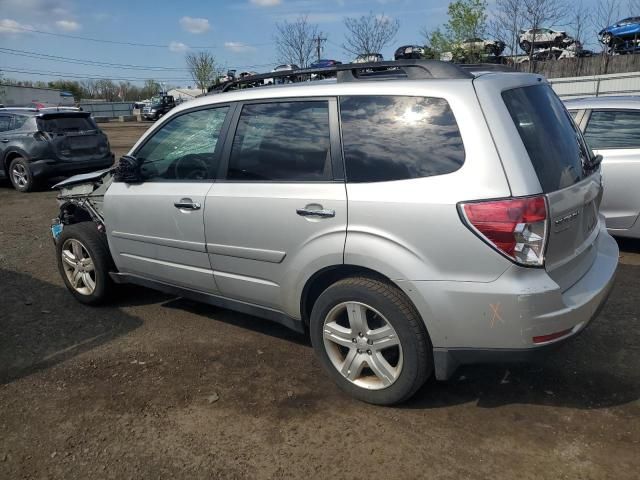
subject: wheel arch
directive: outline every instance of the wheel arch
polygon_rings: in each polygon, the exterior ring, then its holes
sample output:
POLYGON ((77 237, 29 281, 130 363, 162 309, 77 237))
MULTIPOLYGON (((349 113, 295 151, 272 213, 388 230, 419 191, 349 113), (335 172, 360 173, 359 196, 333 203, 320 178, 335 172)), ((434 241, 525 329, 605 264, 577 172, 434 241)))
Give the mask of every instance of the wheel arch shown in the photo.
POLYGON ((306 327, 308 327, 312 310, 315 303, 324 290, 334 283, 345 278, 356 276, 362 276, 379 280, 393 285, 405 294, 418 313, 419 310, 413 301, 400 285, 387 276, 375 270, 365 267, 353 264, 339 264, 325 267, 313 274, 306 282, 302 290, 300 305, 301 318, 306 327))
POLYGON ((15 148, 10 148, 6 151, 4 153, 2 161, 2 166, 5 172, 8 173, 10 163, 16 158, 20 157, 25 158, 28 162, 29 156, 23 150, 13 147, 15 148))

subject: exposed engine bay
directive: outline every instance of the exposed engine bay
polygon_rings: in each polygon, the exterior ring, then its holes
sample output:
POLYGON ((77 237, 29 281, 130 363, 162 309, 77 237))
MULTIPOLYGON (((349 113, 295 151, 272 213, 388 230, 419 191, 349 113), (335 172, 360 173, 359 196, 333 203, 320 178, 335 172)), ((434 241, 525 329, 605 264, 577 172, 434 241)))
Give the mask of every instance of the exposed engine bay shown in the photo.
POLYGON ((103 207, 104 195, 113 181, 114 172, 111 168, 87 174, 77 175, 59 183, 53 187, 60 190, 57 200, 60 207, 60 215, 57 219, 59 223, 66 225, 88 220, 92 220, 102 227, 104 220, 103 207))

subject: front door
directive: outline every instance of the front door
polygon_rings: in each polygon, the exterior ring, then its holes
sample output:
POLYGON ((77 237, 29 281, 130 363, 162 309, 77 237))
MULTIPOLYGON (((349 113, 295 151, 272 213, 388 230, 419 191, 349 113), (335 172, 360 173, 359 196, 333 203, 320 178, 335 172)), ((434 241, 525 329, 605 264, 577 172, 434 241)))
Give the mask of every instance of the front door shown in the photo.
POLYGON ((245 103, 237 109, 232 125, 236 125, 233 137, 225 147, 225 162, 220 177, 207 196, 205 218, 207 246, 218 287, 224 296, 278 310, 294 317, 300 317, 299 291, 303 279, 324 266, 342 264, 347 220, 347 203, 339 152, 336 102, 333 98, 245 103))
POLYGON ((142 164, 143 182, 138 184, 115 182, 110 186, 105 196, 104 209, 108 240, 118 271, 162 282, 214 294, 217 289, 206 250, 204 230, 205 199, 217 173, 221 147, 218 143, 229 106, 220 106, 188 111, 174 116, 153 132, 133 154, 142 164))
POLYGON ((640 146, 640 110, 603 110, 601 111, 592 111, 589 117, 585 132, 585 139, 594 152, 603 156, 602 167, 604 194, 600 210, 606 218, 608 229, 627 229, 633 226, 637 219, 640 211, 640 146))

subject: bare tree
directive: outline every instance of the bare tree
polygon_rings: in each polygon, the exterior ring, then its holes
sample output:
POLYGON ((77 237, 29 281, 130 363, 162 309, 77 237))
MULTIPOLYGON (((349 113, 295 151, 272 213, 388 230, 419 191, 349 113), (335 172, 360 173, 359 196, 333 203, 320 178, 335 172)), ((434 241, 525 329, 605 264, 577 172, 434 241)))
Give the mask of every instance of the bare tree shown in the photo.
POLYGON ((523 28, 523 6, 521 0, 496 0, 492 12, 489 28, 495 38, 504 42, 509 55, 513 57, 517 54, 519 43, 519 38, 520 32, 523 28))
POLYGON ((522 0, 523 14, 523 19, 526 27, 532 29, 532 35, 528 54, 530 71, 534 71, 535 67, 534 62, 534 47, 536 43, 536 37, 538 29, 545 27, 549 27, 560 24, 566 19, 568 12, 568 5, 562 0, 522 0))
POLYGON ((576 6, 570 17, 570 21, 569 24, 575 40, 579 42, 580 45, 584 44, 585 38, 585 31, 588 25, 592 23, 591 15, 591 11, 580 2, 576 6))
POLYGON ((276 36, 274 37, 279 60, 283 63, 297 65, 302 68, 306 68, 310 64, 315 45, 316 38, 319 38, 319 33, 318 26, 310 24, 306 16, 301 16, 291 22, 285 20, 281 23, 276 23, 276 36))
MULTIPOLYGON (((603 0, 599 2, 592 18, 594 31, 598 32, 610 25, 620 16, 621 7, 620 0, 603 0)), ((610 58, 609 55, 610 46, 600 38, 601 42, 601 57, 600 74, 606 74, 607 72, 610 58)))
POLYGON ((393 40, 399 29, 399 23, 397 19, 389 17, 385 15, 376 15, 371 12, 367 15, 359 17, 345 17, 344 22, 347 32, 343 49, 347 52, 354 55, 362 55, 372 53, 380 53, 385 46, 393 40))
POLYGON ((215 58, 211 53, 205 51, 201 51, 196 53, 190 53, 186 54, 185 59, 188 68, 195 84, 200 89, 202 93, 206 92, 208 87, 212 85, 219 74, 215 58))

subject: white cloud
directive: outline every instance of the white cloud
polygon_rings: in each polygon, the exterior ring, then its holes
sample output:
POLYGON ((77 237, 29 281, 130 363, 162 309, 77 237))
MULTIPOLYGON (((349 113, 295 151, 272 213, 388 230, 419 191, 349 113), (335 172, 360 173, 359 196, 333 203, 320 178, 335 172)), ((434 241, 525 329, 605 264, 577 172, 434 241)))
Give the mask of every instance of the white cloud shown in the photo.
POLYGON ((14 35, 18 34, 29 33, 25 30, 32 30, 34 27, 30 25, 20 23, 15 20, 11 19, 0 19, 0 35, 5 34, 10 35, 14 35))
POLYGON ((234 53, 247 53, 256 51, 255 47, 238 42, 229 41, 224 43, 225 48, 230 51, 234 53))
POLYGON ((181 42, 172 41, 169 45, 169 49, 171 52, 178 53, 183 53, 188 50, 189 47, 185 44, 181 42))
POLYGON ((82 26, 77 22, 73 20, 60 20, 55 22, 57 27, 62 30, 67 32, 71 32, 79 30, 82 26))
POLYGON ((210 29, 210 25, 208 19, 202 18, 196 18, 185 16, 180 19, 179 23, 182 28, 187 31, 194 34, 200 34, 205 32, 210 29))
POLYGON ((257 6, 262 7, 271 7, 279 5, 282 3, 282 0, 250 0, 250 3, 257 6))

